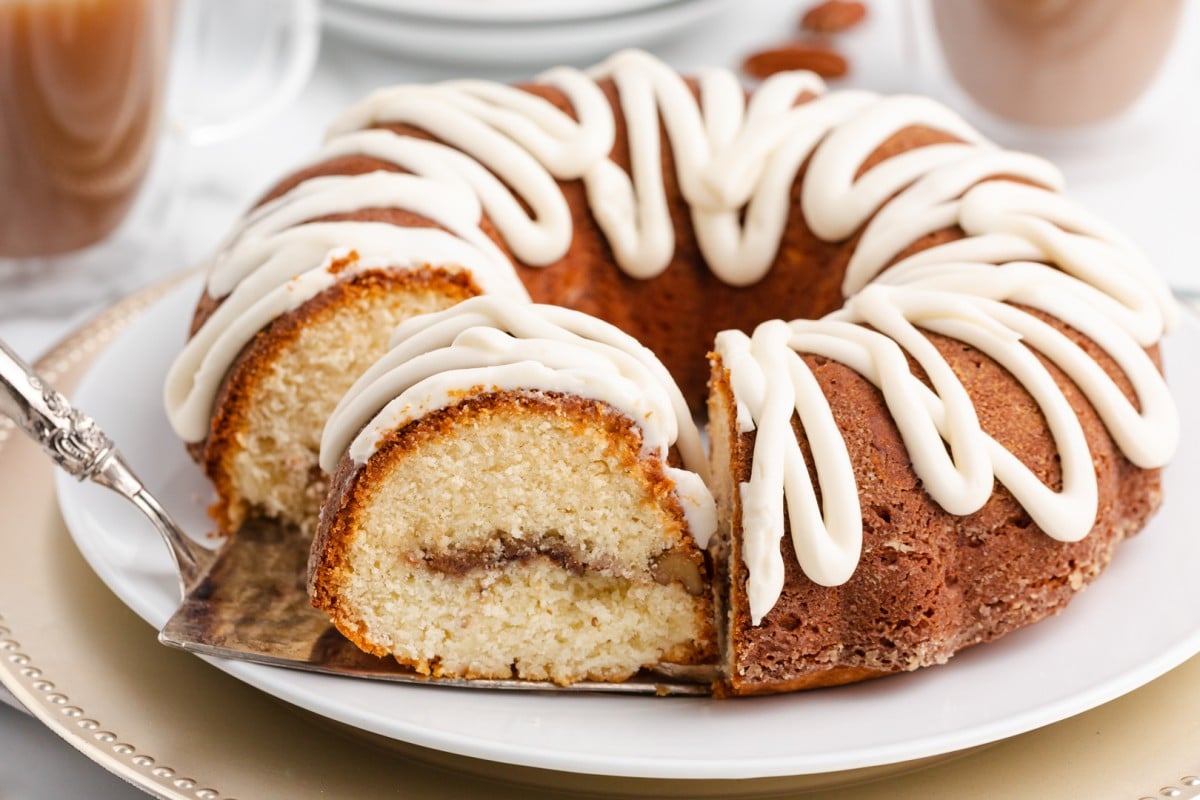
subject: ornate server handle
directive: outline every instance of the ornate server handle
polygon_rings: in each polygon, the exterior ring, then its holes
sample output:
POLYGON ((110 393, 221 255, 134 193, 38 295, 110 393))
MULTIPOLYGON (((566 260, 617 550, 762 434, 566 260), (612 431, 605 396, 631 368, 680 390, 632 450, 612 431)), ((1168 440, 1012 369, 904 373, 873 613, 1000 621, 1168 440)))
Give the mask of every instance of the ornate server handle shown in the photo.
POLYGON ((58 465, 79 480, 88 479, 117 492, 135 504, 158 529, 175 560, 184 594, 207 570, 213 559, 212 552, 196 544, 186 535, 144 486, 124 460, 112 441, 90 417, 73 407, 65 397, 50 386, 4 343, 0 340, 0 413, 10 417, 19 429, 39 444, 58 465))

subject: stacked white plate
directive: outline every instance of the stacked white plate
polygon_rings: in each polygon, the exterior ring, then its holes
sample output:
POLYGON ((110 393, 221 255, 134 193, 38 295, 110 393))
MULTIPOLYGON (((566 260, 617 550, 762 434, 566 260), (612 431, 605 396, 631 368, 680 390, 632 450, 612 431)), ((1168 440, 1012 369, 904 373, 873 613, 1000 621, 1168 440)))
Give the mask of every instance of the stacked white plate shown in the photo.
POLYGON ((627 47, 645 47, 685 33, 730 4, 733 0, 326 0, 323 11, 327 28, 333 32, 388 51, 402 58, 453 63, 533 66, 559 64, 587 65, 610 52, 627 47))

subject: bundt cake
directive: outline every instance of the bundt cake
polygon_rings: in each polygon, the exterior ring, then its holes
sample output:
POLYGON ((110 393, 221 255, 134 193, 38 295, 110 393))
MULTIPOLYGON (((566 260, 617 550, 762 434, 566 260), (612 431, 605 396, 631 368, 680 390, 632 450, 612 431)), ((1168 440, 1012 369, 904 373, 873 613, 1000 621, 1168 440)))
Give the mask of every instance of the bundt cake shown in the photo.
POLYGON ((335 473, 309 561, 312 597, 354 642, 437 674, 619 679, 640 665, 704 660, 712 643, 693 580, 711 581, 723 694, 758 694, 842 683, 924 666, 1054 613, 1106 566, 1118 541, 1140 529, 1160 503, 1160 471, 1176 445, 1178 417, 1159 370, 1158 341, 1177 313, 1168 292, 1131 244, 1063 198, 1059 172, 1042 158, 997 149, 946 108, 924 98, 829 91, 811 73, 779 73, 748 94, 729 71, 706 70, 687 80, 644 53, 622 52, 588 72, 558 68, 518 88, 476 80, 379 90, 336 122, 319 157, 276 187, 219 255, 197 313, 197 331, 167 380, 170 419, 214 480, 218 519, 227 529, 246 513, 285 514, 304 525, 324 491, 315 448, 326 415, 321 466, 335 473), (637 374, 663 382, 637 402, 595 387, 633 364, 627 342, 581 313, 606 321, 654 352, 680 389, 641 354, 637 374), (708 413, 711 468, 697 466, 687 412, 670 406, 681 435, 675 445, 656 428, 679 390, 694 413, 708 413), (694 554, 707 535, 693 513, 705 503, 694 476, 705 474, 718 510, 704 568, 694 554), (509 622, 554 645, 529 651, 493 645, 520 640, 509 622), (373 367, 396 318, 395 348, 373 367), (597 340, 626 355, 596 357, 597 340), (604 615, 588 614, 597 597, 607 597, 604 615), (571 365, 577 338, 592 341, 571 365))
POLYGON ((710 585, 701 549, 715 529, 716 511, 704 478, 707 457, 685 401, 654 355, 621 331, 579 312, 480 295, 441 312, 411 319, 397 328, 393 348, 354 385, 332 414, 324 432, 321 467, 335 476, 312 552, 309 590, 314 605, 327 611, 341 632, 367 652, 391 656, 423 673, 475 678, 519 678, 562 682, 623 680, 646 666, 711 663, 717 650, 710 585), (681 454, 685 470, 667 464, 672 447, 681 454))

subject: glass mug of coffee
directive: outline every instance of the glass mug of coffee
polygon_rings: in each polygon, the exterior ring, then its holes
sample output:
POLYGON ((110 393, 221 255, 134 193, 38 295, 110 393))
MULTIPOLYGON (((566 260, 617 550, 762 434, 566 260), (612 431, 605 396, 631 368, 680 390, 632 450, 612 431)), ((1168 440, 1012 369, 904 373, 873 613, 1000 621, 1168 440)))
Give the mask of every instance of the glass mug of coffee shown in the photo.
MULTIPOLYGON (((85 270, 89 249, 101 248, 129 215, 152 163, 164 125, 167 88, 173 49, 201 33, 210 34, 233 15, 233 0, 0 0, 0 293, 16 294, 3 280, 30 282, 72 260, 85 270)), ((258 39, 263 50, 252 61, 270 73, 246 76, 260 91, 247 93, 243 107, 213 119, 173 125, 185 141, 210 141, 239 135, 292 99, 304 85, 315 61, 320 24, 316 0, 242 0, 241 8, 254 5, 264 29, 258 39)), ((196 68, 203 69, 205 54, 195 52, 202 44, 188 41, 196 68)))

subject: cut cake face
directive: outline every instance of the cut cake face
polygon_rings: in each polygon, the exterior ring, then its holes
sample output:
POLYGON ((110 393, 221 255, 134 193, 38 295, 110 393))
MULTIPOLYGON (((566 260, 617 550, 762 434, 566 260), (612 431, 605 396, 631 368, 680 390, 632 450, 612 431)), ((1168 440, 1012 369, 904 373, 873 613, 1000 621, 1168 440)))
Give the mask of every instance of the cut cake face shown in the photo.
POLYGON ((367 373, 343 400, 325 432, 326 455, 341 452, 310 563, 310 594, 348 638, 370 653, 389 655, 423 673, 448 677, 544 679, 564 684, 585 680, 621 680, 658 663, 696 664, 712 661, 716 646, 707 568, 697 539, 706 542, 714 523, 712 500, 698 474, 669 464, 681 433, 690 441, 679 450, 696 453, 700 443, 689 416, 681 427, 677 417, 683 399, 649 352, 611 327, 572 311, 478 298, 399 328, 390 356, 367 373))

